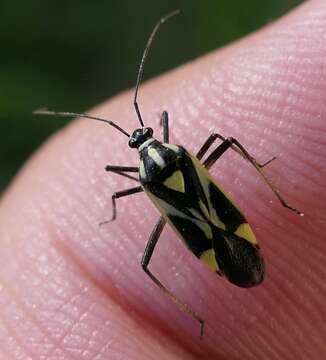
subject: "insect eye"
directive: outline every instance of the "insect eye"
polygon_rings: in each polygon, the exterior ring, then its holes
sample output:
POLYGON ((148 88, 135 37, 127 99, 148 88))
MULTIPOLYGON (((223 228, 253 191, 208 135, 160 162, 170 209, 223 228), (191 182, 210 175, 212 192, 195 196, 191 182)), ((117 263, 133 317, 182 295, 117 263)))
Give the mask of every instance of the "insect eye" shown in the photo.
POLYGON ((130 138, 129 141, 129 147, 133 148, 137 147, 137 140, 134 138, 130 138))

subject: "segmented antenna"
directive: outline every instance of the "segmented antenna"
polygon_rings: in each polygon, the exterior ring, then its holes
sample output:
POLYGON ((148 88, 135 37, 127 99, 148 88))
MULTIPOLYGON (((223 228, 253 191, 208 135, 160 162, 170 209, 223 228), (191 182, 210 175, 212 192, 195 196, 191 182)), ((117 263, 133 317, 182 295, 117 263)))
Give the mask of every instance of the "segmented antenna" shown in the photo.
POLYGON ((113 122, 109 120, 84 114, 77 113, 71 112, 62 112, 52 111, 45 109, 41 109, 33 111, 33 114, 40 115, 49 115, 53 116, 70 117, 81 117, 95 120, 104 122, 112 126, 128 137, 130 137, 130 134, 113 122))
POLYGON ((145 62, 149 51, 153 40, 155 36, 161 25, 172 17, 180 13, 180 10, 176 10, 163 17, 158 21, 153 29, 151 34, 148 40, 142 56, 141 62, 139 68, 135 89, 134 100, 134 106, 140 123, 141 127, 145 127, 142 119, 137 101, 138 89, 143 76, 145 62))

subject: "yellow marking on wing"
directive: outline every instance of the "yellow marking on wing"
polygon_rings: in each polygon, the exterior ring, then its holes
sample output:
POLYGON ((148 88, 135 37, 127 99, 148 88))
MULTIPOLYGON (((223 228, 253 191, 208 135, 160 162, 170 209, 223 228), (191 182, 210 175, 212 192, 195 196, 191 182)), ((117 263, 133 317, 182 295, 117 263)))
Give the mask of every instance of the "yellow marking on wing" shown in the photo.
POLYGON ((215 208, 212 207, 211 212, 211 220, 214 225, 221 229, 225 230, 226 228, 225 224, 220 219, 218 216, 216 211, 215 208))
POLYGON ((200 256, 200 260, 206 264, 211 270, 215 272, 220 270, 219 269, 218 264, 217 264, 215 256, 215 252, 213 248, 206 251, 200 256))
POLYGON ((175 171, 174 171, 172 175, 164 181, 164 186, 165 186, 170 189, 180 192, 184 193, 185 191, 185 185, 183 176, 181 171, 179 170, 175 171))
MULTIPOLYGON (((182 235, 177 228, 170 219, 168 215, 172 213, 171 212, 174 208, 170 205, 165 202, 161 199, 157 197, 149 191, 148 192, 145 188, 145 192, 164 218, 174 230, 178 236, 182 241, 182 242, 186 244, 182 235)), ((181 215, 183 214, 178 214, 181 215)))
POLYGON ((205 220, 201 214, 196 210, 192 208, 188 208, 188 209, 194 217, 198 219, 198 220, 205 221, 205 220))
POLYGON ((203 203, 201 199, 199 199, 199 206, 202 211, 207 219, 211 218, 210 217, 209 212, 207 208, 204 203, 203 203))
POLYGON ((191 218, 172 206, 145 189, 145 191, 148 196, 163 216, 176 232, 182 240, 184 240, 182 235, 170 219, 169 215, 173 216, 177 216, 185 219, 193 223, 201 229, 204 233, 206 237, 211 240, 213 237, 213 233, 210 225, 206 222, 191 218))
POLYGON ((234 234, 239 236, 247 240, 254 245, 255 245, 258 243, 254 234, 249 224, 247 223, 242 223, 237 229, 234 234))
POLYGON ((213 233, 210 225, 206 222, 198 221, 194 221, 194 222, 205 234, 206 238, 210 239, 210 241, 213 237, 213 233))
POLYGON ((157 208, 163 217, 167 220, 168 220, 167 208, 170 206, 165 202, 163 201, 145 188, 145 191, 149 198, 157 208))
MULTIPOLYGON (((230 202, 234 205, 234 203, 230 197, 221 187, 211 175, 208 171, 194 155, 190 155, 192 161, 197 172, 200 182, 205 193, 205 196, 208 201, 209 210, 208 208, 209 213, 208 217, 213 224, 218 227, 225 230, 226 228, 225 224, 221 220, 218 216, 216 211, 213 205, 210 200, 209 184, 212 183, 221 190, 230 202)), ((206 206, 203 204, 199 204, 201 208, 206 206)))
POLYGON ((210 181, 210 177, 211 177, 209 173, 195 156, 189 154, 197 173, 199 177, 200 182, 205 193, 206 198, 209 199, 209 188, 208 186, 210 181))

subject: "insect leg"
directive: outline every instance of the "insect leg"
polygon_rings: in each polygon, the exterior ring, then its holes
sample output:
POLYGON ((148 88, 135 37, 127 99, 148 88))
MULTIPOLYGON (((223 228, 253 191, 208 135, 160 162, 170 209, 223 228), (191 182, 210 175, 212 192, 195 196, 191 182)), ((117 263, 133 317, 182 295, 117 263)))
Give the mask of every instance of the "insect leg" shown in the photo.
POLYGON ((138 172, 140 168, 136 167, 126 166, 121 166, 107 165, 105 168, 106 171, 109 171, 120 175, 136 181, 139 182, 139 179, 128 174, 125 173, 128 172, 138 172))
MULTIPOLYGON (((198 152, 196 156, 200 161, 205 154, 214 142, 218 139, 222 140, 223 142, 227 140, 221 135, 217 133, 212 133, 207 139, 198 152)), ((271 162, 277 158, 275 156, 264 163, 262 164, 253 159, 258 167, 262 168, 269 164, 271 162)), ((239 154, 246 159, 248 159, 244 155, 235 145, 231 144, 231 148, 239 154)))
POLYGON ((116 218, 117 213, 116 208, 116 199, 126 196, 141 192, 143 191, 143 188, 141 186, 137 186, 139 187, 130 188, 122 191, 116 192, 112 195, 112 205, 113 211, 112 216, 110 220, 104 221, 99 224, 99 226, 101 226, 115 220, 116 218))
POLYGON ((163 139, 164 143, 169 143, 169 124, 168 113, 165 111, 164 110, 161 116, 161 121, 163 128, 163 139))
POLYGON ((202 146, 198 152, 197 152, 196 156, 200 161, 210 147, 218 137, 218 134, 214 133, 212 133, 207 139, 202 146))
POLYGON ((204 321, 198 316, 194 310, 190 308, 187 304, 180 300, 155 277, 148 268, 149 263, 153 254, 155 247, 160 236, 167 221, 162 217, 160 217, 153 230, 148 241, 141 261, 141 265, 143 269, 146 273, 151 279, 171 300, 183 311, 187 313, 200 323, 200 338, 204 337, 203 336, 204 325, 204 321))
POLYGON ((289 205, 282 197, 277 189, 267 176, 262 172, 261 167, 257 162, 247 151, 235 138, 229 137, 224 140, 207 158, 203 163, 204 166, 209 169, 217 160, 219 158, 223 155, 225 151, 229 149, 232 145, 236 147, 241 153, 243 157, 247 159, 255 168, 260 174, 263 178, 266 183, 274 193, 280 202, 284 207, 289 209, 293 211, 301 216, 303 216, 302 212, 289 205))

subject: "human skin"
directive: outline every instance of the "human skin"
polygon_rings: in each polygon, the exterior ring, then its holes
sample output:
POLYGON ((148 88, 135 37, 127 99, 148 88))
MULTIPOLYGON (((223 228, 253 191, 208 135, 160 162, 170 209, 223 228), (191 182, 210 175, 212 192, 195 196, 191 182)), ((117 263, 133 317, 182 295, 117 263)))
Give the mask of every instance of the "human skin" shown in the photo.
MULTIPOLYGON (((178 240, 172 230, 166 227, 152 260, 151 269, 180 298, 186 301, 206 321, 204 338, 200 341, 198 323, 182 312, 155 286, 141 269, 139 262, 149 234, 159 215, 143 193, 117 200, 118 216, 115 222, 99 228, 97 223, 111 217, 111 193, 138 185, 130 180, 104 171, 105 165, 137 165, 137 151, 127 148, 127 138, 109 126, 89 120, 76 120, 53 137, 30 159, 2 198, 0 209, 0 359, 111 359, 324 359, 326 351, 326 246, 325 242, 326 74, 326 2, 314 0, 306 3, 281 20, 238 42, 179 68, 142 86, 139 100, 145 124, 154 127, 156 137, 161 137, 158 114, 167 109, 170 116, 171 142, 184 145, 194 153, 213 130, 237 138, 259 162, 278 156, 264 171, 289 203, 303 211, 305 216, 301 217, 282 207, 256 171, 237 154, 230 150, 212 168, 211 173, 232 195, 254 229, 266 262, 266 279, 259 287, 241 290, 220 278, 194 257, 178 240)), ((129 132, 138 126, 130 90, 93 110, 91 114, 114 120, 129 132)))

